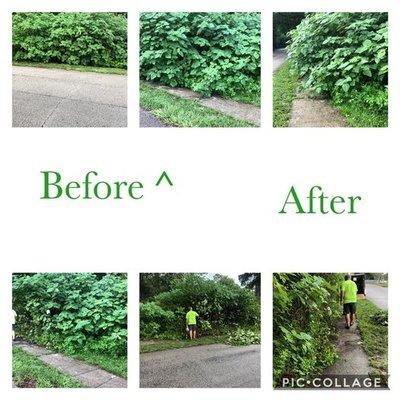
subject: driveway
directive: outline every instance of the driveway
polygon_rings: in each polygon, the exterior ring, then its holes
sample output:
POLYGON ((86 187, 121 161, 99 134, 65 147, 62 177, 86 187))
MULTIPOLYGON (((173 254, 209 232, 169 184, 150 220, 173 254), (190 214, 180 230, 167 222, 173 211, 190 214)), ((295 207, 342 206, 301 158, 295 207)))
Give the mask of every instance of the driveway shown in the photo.
POLYGON ((285 61, 286 61, 287 57, 287 53, 286 49, 282 48, 281 49, 277 49, 273 51, 273 72, 276 72, 285 61))
POLYGON ((260 388, 260 345, 255 345, 240 347, 236 347, 219 344, 192 347, 141 354, 140 359, 140 388, 204 388, 208 387, 229 388, 239 387, 254 388, 260 388))
POLYGON ((127 127, 127 77, 122 75, 91 73, 53 69, 24 67, 13 67, 13 127, 127 127))
POLYGON ((366 283, 366 298, 376 305, 378 307, 382 309, 388 309, 388 289, 387 287, 383 287, 375 284, 370 283, 366 283))

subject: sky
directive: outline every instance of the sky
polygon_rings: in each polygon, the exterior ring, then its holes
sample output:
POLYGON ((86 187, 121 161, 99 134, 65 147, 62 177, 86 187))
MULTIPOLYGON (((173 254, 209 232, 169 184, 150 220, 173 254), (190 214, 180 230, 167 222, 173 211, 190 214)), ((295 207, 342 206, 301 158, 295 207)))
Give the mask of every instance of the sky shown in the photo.
POLYGON ((240 284, 238 277, 239 275, 243 273, 244 272, 234 273, 219 272, 215 272, 213 273, 207 273, 206 276, 210 279, 212 279, 215 274, 219 274, 227 276, 231 278, 238 284, 240 284))

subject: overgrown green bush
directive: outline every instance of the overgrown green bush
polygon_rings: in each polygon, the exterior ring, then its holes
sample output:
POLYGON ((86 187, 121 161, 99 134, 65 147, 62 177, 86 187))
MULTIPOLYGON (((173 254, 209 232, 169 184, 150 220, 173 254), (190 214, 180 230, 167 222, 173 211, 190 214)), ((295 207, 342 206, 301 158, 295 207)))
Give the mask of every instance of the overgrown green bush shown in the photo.
POLYGON ((13 307, 18 315, 18 335, 28 340, 70 353, 86 350, 119 355, 125 355, 127 346, 127 280, 125 275, 80 273, 40 273, 38 274, 20 274, 13 276, 13 307))
POLYGON ((310 13, 290 34, 291 38, 288 50, 292 65, 298 74, 304 78, 304 85, 306 89, 311 89, 319 93, 331 95, 338 92, 345 94, 360 90, 365 86, 377 86, 383 90, 388 81, 388 18, 387 13, 358 13, 334 12, 332 13, 310 13))
POLYGON ((273 353, 274 385, 279 386, 282 377, 304 377, 320 373, 337 359, 336 349, 332 343, 336 333, 336 322, 342 312, 339 306, 339 290, 342 274, 315 274, 297 273, 295 274, 274 274, 273 281, 273 353))
POLYGON ((61 63, 74 65, 127 68, 127 18, 123 15, 112 13, 87 13, 83 12, 73 13, 48 13, 37 12, 33 13, 13 13, 13 61, 49 63, 61 63))
POLYGON ((185 327, 185 318, 189 305, 200 315, 199 326, 201 335, 209 335, 225 333, 235 330, 239 327, 254 327, 260 329, 260 303, 253 291, 240 287, 233 280, 223 276, 216 276, 212 280, 198 274, 186 274, 176 279, 172 280, 170 290, 156 295, 140 305, 140 333, 142 338, 181 338, 186 336, 185 327))
POLYGON ((159 13, 142 13, 140 17, 140 74, 143 79, 157 82, 174 87, 179 86, 189 88, 204 95, 209 96, 215 93, 230 97, 234 97, 243 93, 260 93, 260 13, 189 13, 185 12, 171 13, 159 13))

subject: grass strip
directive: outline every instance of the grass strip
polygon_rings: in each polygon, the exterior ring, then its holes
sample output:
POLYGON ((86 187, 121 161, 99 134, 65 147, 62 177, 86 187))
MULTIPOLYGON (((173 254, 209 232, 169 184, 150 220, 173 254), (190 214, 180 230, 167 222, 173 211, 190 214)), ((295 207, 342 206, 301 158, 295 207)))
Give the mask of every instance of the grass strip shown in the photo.
POLYGON ((358 327, 363 342, 362 345, 368 356, 370 365, 374 369, 374 374, 381 375, 386 375, 388 371, 388 326, 382 325, 376 322, 373 317, 377 313, 383 311, 368 300, 361 300, 357 302, 357 319, 358 327))
POLYGON ((127 356, 117 356, 106 354, 102 354, 87 352, 80 352, 82 353, 77 353, 71 356, 72 357, 88 363, 99 367, 107 371, 123 378, 127 379, 127 356))
POLYGON ((349 101, 339 105, 334 103, 334 105, 343 115, 346 119, 349 125, 349 126, 362 128, 363 127, 388 127, 388 114, 374 109, 370 107, 366 107, 365 104, 361 104, 360 102, 349 101))
POLYGON ((296 95, 296 91, 298 84, 298 77, 290 71, 290 64, 287 60, 275 73, 273 76, 273 127, 287 127, 289 123, 293 101, 296 95))
POLYGON ((166 124, 179 127, 256 127, 253 124, 227 115, 201 105, 195 100, 190 100, 178 97, 171 94, 162 89, 154 87, 147 83, 141 82, 140 87, 140 106, 144 109, 149 111, 155 116, 166 124))
POLYGON ((228 336, 226 335, 219 336, 211 336, 201 337, 195 340, 158 340, 140 341, 140 353, 145 353, 164 350, 181 348, 197 346, 214 344, 219 343, 226 343, 228 336))
POLYGON ((13 379, 18 387, 54 388, 75 388, 84 387, 81 383, 72 377, 61 372, 55 368, 46 364, 34 356, 29 354, 20 348, 14 347, 13 350, 13 359, 12 363, 13 367, 13 379))
POLYGON ((73 71, 99 73, 108 74, 127 75, 127 71, 126 69, 106 67, 98 67, 84 66, 63 64, 49 63, 44 63, 22 62, 13 62, 13 66, 33 67, 37 68, 58 69, 73 71))

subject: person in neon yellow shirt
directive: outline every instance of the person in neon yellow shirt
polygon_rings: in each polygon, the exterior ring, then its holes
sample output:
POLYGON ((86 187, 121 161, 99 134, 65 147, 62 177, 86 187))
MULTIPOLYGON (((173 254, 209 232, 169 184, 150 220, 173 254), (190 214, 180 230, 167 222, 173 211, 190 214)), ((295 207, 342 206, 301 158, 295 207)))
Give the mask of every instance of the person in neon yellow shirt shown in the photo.
POLYGON ((189 307, 189 310, 186 315, 186 324, 187 328, 189 331, 190 340, 195 339, 196 339, 197 329, 197 317, 199 317, 199 315, 197 312, 193 311, 192 307, 189 307))
POLYGON ((345 280, 342 284, 341 291, 341 302, 343 303, 344 311, 345 315, 346 329, 350 329, 350 327, 354 324, 355 320, 356 307, 357 297, 357 290, 358 292, 357 286, 355 282, 351 280, 351 276, 346 273, 345 280))

